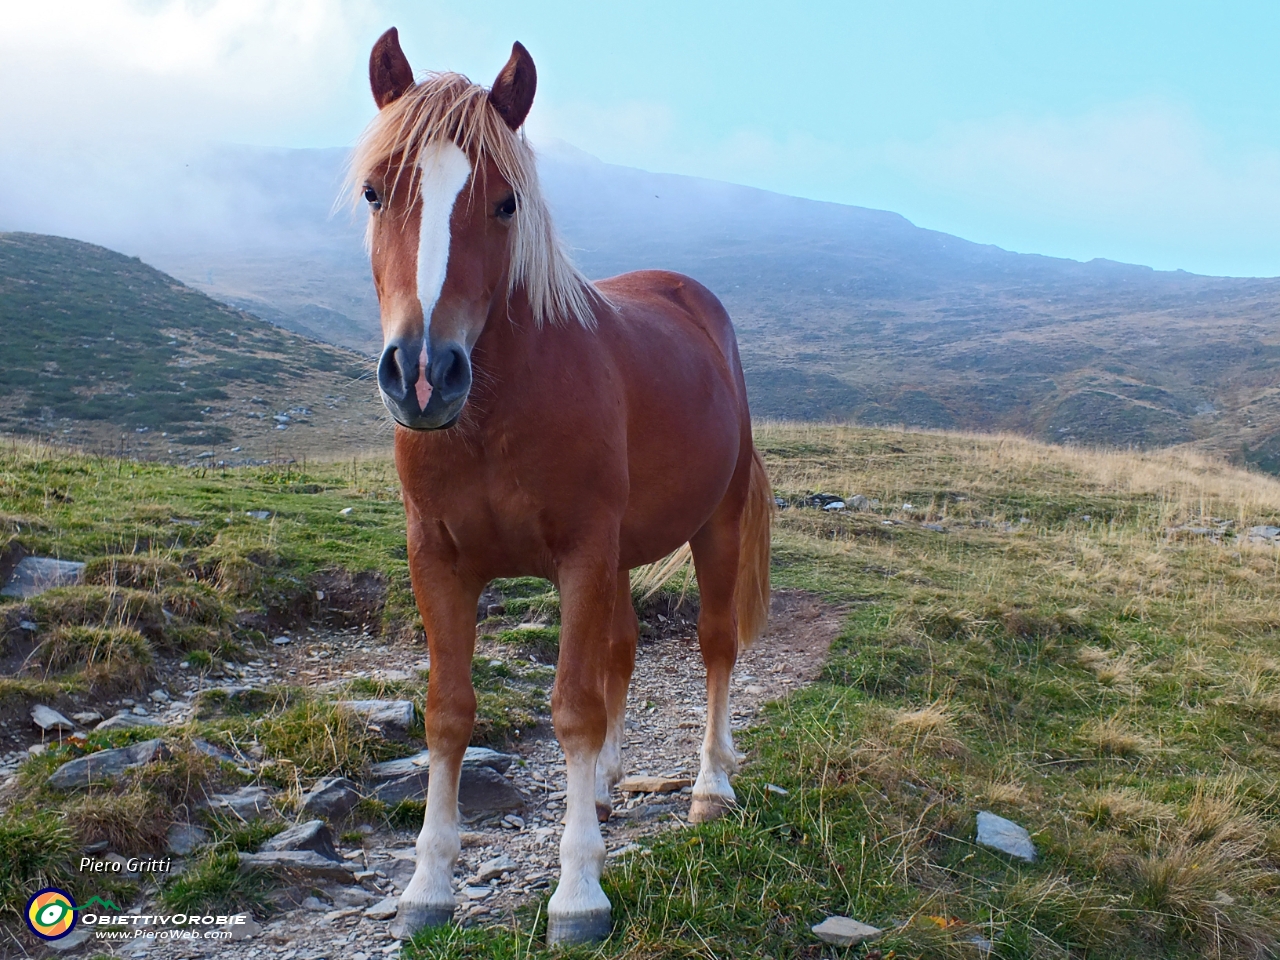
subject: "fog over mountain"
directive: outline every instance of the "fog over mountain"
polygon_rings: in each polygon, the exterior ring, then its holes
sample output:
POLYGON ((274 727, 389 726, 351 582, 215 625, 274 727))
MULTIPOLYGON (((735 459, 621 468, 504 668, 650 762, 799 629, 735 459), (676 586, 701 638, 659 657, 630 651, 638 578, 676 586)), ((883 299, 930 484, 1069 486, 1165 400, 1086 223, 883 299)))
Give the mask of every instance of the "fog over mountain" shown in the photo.
MULTIPOLYGON (((1153 445, 1188 442, 1272 469, 1280 468, 1280 403, 1275 388, 1280 362, 1280 280, 1212 278, 1097 260, 1087 263, 1016 253, 922 229, 893 213, 800 199, 735 185, 608 165, 562 143, 540 150, 543 180, 562 234, 589 276, 601 276, 650 266, 690 273, 720 295, 736 319, 756 415, 989 430, 1006 429, 1069 442, 1153 445)), ((92 241, 138 256, 206 293, 295 331, 374 354, 380 345, 376 304, 362 242, 364 214, 340 201, 346 151, 216 147, 132 167, 103 161, 71 184, 67 195, 37 203, 11 176, 0 190, 0 228, 58 233, 92 241)))

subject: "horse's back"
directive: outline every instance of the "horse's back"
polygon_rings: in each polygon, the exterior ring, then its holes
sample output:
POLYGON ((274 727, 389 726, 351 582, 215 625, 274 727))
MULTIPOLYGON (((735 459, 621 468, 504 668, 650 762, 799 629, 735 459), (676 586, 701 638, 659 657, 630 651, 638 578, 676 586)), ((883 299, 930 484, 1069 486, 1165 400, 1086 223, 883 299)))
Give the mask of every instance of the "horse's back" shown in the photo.
POLYGON ((741 374, 735 333, 729 314, 714 293, 698 281, 676 272, 655 269, 630 272, 599 281, 595 284, 613 303, 625 324, 637 324, 642 328, 637 333, 644 335, 650 325, 676 324, 709 337, 723 360, 736 388, 741 391, 741 374))

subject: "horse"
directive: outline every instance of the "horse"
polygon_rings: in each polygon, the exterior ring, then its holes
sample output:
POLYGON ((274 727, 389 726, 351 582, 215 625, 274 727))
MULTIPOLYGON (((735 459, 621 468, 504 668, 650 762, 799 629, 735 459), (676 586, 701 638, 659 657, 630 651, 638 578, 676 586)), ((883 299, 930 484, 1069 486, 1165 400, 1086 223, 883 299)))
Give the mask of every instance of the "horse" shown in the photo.
POLYGON ((707 287, 675 273, 649 269, 591 283, 572 263, 558 238, 538 183, 535 157, 521 130, 537 88, 534 60, 519 42, 488 90, 455 73, 431 73, 416 81, 393 27, 378 39, 370 55, 370 84, 378 111, 353 153, 351 188, 368 205, 368 247, 385 343, 376 370, 380 395, 394 422, 394 451, 406 515, 410 578, 430 649, 425 726, 430 761, 424 824, 416 841, 416 869, 400 900, 391 933, 403 940, 425 926, 449 923, 456 904, 450 883, 460 850, 458 793, 461 764, 472 733, 476 702, 471 680, 479 596, 493 578, 527 575, 549 579, 561 596, 561 636, 551 706, 554 730, 566 758, 566 804, 558 883, 548 905, 550 944, 598 940, 610 934, 610 902, 600 886, 605 850, 599 824, 611 813, 610 789, 621 779, 625 705, 639 632, 628 571, 688 549, 699 590, 698 639, 707 677, 707 725, 688 818, 696 823, 721 815, 736 802, 730 778, 739 765, 730 731, 729 680, 739 650, 761 635, 768 617, 772 493, 756 448, 734 330, 726 310, 707 287))

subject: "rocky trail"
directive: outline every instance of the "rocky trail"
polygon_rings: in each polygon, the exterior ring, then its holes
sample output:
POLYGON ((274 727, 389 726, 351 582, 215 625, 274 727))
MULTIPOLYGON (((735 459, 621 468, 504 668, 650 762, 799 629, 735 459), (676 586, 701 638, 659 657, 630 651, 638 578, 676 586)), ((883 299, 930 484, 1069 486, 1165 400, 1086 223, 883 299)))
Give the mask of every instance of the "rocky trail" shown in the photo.
MULTIPOLYGON (((401 946, 388 932, 396 900, 413 873, 416 829, 362 824, 356 832, 336 821, 333 830, 314 826, 279 838, 290 853, 256 853, 281 883, 271 895, 271 917, 236 929, 233 956, 310 960, 341 957, 354 960, 397 955, 401 946)), ((520 907, 545 896, 555 881, 564 804, 564 759, 548 723, 527 731, 507 753, 475 750, 482 796, 472 804, 456 874, 460 906, 456 917, 463 924, 504 923, 520 907)), ((629 852, 638 838, 685 825, 705 720, 704 676, 693 621, 679 614, 657 617, 649 636, 641 638, 628 704, 626 762, 628 778, 615 793, 613 818, 602 827, 609 858, 629 852)), ((232 694, 279 684, 335 687, 357 677, 401 683, 429 664, 424 645, 384 642, 358 630, 302 629, 247 666, 232 665, 223 677, 208 677, 177 668, 163 678, 169 698, 95 705, 115 725, 154 724, 159 739, 165 727, 191 718, 199 690, 220 687, 232 694)), ((799 591, 777 591, 768 634, 740 657, 733 676, 733 728, 740 731, 753 723, 763 705, 816 678, 840 626, 840 612, 799 591)), ((65 953, 183 959, 228 953, 227 942, 141 938, 109 945, 80 930, 59 944, 65 953)), ((233 814, 275 816, 270 790, 252 786, 213 801, 233 814)), ((395 777, 352 787, 389 801, 412 795, 414 765, 412 758, 395 762, 395 777)), ((0 762, 0 794, 28 749, 12 749, 0 762)), ((482 638, 476 652, 494 663, 512 654, 510 646, 482 638)), ((11 721, 4 731, 10 741, 42 731, 11 721)), ((153 886, 129 912, 155 913, 153 886)), ((333 811, 321 803, 304 809, 295 819, 303 825, 318 814, 333 811)), ((251 751, 235 759, 247 773, 257 765, 251 751)), ((171 854, 184 850, 183 837, 171 831, 171 854)))

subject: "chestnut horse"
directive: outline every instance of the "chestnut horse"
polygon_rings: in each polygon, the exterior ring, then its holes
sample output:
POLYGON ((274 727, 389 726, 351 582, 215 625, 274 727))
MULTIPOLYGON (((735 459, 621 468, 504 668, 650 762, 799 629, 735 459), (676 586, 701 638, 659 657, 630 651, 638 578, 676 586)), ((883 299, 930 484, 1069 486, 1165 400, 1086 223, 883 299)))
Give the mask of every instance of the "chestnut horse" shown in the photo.
POLYGON ((699 283, 674 273, 646 270, 591 283, 574 268, 559 244, 538 185, 534 156, 519 131, 533 101, 536 79, 533 60, 518 42, 490 90, 452 73, 430 74, 416 84, 393 27, 376 42, 369 62, 372 91, 379 111, 354 154, 352 183, 370 207, 369 245, 385 343, 377 374, 382 399, 395 421, 395 460, 403 488, 411 579, 428 638, 430 665, 425 722, 430 762, 424 825, 416 845, 416 870, 400 901, 393 932, 400 937, 449 920, 456 905, 450 883, 460 849, 458 791, 462 758, 472 733, 476 703, 471 678, 479 595, 491 578, 531 574, 553 581, 561 595, 560 652, 551 702, 555 731, 567 759, 567 784, 560 880, 548 904, 550 942, 571 942, 607 936, 611 906, 599 883, 606 852, 598 823, 610 814, 610 790, 621 777, 625 705, 639 632, 627 572, 690 544, 700 591, 699 641, 708 681, 707 728, 689 817, 698 822, 718 815, 735 801, 729 778, 738 765, 729 728, 728 685, 738 649, 761 634, 768 614, 771 491, 753 436, 732 321, 716 297, 699 283))

